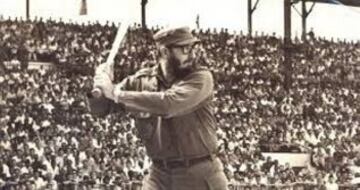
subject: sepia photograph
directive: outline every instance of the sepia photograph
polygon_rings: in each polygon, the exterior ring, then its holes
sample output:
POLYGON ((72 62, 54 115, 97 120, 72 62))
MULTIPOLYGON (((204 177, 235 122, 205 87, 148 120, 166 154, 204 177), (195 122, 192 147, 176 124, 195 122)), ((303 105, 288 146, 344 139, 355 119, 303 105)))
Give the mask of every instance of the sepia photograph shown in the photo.
POLYGON ((115 0, 0 0, 0 190, 359 190, 360 185, 360 0, 115 0))

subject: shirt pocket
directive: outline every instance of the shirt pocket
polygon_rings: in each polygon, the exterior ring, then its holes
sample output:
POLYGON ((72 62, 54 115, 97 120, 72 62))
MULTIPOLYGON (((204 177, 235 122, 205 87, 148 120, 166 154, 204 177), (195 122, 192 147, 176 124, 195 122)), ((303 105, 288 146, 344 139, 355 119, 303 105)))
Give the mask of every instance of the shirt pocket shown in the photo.
POLYGON ((141 78, 141 83, 140 85, 141 91, 150 91, 155 92, 153 91, 158 91, 160 90, 158 84, 159 86, 158 81, 159 80, 155 77, 151 76, 149 77, 145 77, 141 78))
MULTIPOLYGON (((139 79, 139 81, 137 89, 139 91, 143 91, 154 92, 158 91, 158 81, 156 77, 148 76, 150 77, 143 77, 139 79)), ((153 117, 152 114, 151 114, 147 112, 137 112, 132 114, 139 119, 140 123, 143 120, 150 119, 153 117)))

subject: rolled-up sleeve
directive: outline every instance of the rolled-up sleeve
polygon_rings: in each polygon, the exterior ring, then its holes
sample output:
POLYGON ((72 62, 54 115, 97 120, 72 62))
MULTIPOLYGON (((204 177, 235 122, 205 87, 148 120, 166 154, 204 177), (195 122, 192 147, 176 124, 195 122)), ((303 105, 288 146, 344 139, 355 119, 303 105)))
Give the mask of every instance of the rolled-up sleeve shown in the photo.
POLYGON ((158 92, 142 91, 143 92, 133 91, 115 90, 115 102, 124 104, 126 108, 132 111, 146 112, 154 114, 162 115, 168 117, 173 117, 178 115, 182 115, 190 112, 205 100, 211 96, 212 96, 214 86, 213 82, 213 78, 210 72, 206 70, 202 70, 193 73, 189 75, 183 80, 176 83, 170 88, 165 91, 158 92))

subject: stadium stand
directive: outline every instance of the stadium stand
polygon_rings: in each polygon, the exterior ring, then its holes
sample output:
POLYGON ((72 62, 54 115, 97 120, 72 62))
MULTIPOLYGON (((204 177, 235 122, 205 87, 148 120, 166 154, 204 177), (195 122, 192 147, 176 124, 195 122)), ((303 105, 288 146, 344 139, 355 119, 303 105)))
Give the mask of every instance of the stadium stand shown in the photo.
MULTIPOLYGON (((274 35, 265 35, 253 37, 231 34, 224 28, 220 31, 202 30, 193 33, 203 40, 204 51, 201 55, 201 62, 212 69, 216 82, 215 111, 218 123, 219 155, 225 166, 225 171, 230 182, 229 189, 338 189, 357 189, 360 175, 360 74, 360 44, 339 42, 318 38, 303 42, 295 40, 293 83, 289 91, 285 90, 283 86, 284 81, 282 60, 283 42, 274 35), (311 157, 309 167, 295 168, 288 164, 282 164, 270 157, 264 157, 263 152, 309 153, 311 157)), ((115 24, 101 25, 97 23, 73 24, 48 20, 25 21, 8 19, 0 21, 0 46, 5 54, 4 61, 9 69, 0 78, 0 189, 139 189, 150 162, 141 143, 131 117, 127 114, 122 112, 102 118, 95 118, 88 113, 86 107, 86 93, 91 90, 94 67, 105 60, 116 32, 115 24), (38 62, 51 62, 55 66, 48 69, 41 68, 37 70, 27 69, 29 61, 38 62)), ((130 27, 125 47, 120 49, 117 57, 116 73, 117 81, 141 68, 152 66, 155 62, 157 52, 150 35, 159 29, 157 27, 145 32, 137 25, 130 27)))

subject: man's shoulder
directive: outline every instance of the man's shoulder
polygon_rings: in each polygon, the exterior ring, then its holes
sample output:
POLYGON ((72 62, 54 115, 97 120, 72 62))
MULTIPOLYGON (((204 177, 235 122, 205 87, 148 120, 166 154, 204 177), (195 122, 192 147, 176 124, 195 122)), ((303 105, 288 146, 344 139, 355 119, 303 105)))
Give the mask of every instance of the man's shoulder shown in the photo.
POLYGON ((183 79, 183 81, 190 81, 192 82, 205 84, 206 83, 210 84, 214 82, 213 76, 211 72, 208 68, 204 67, 200 68, 197 68, 183 79))
POLYGON ((211 70, 204 66, 198 66, 200 67, 196 67, 195 70, 189 75, 195 76, 210 77, 212 77, 212 73, 211 70))

